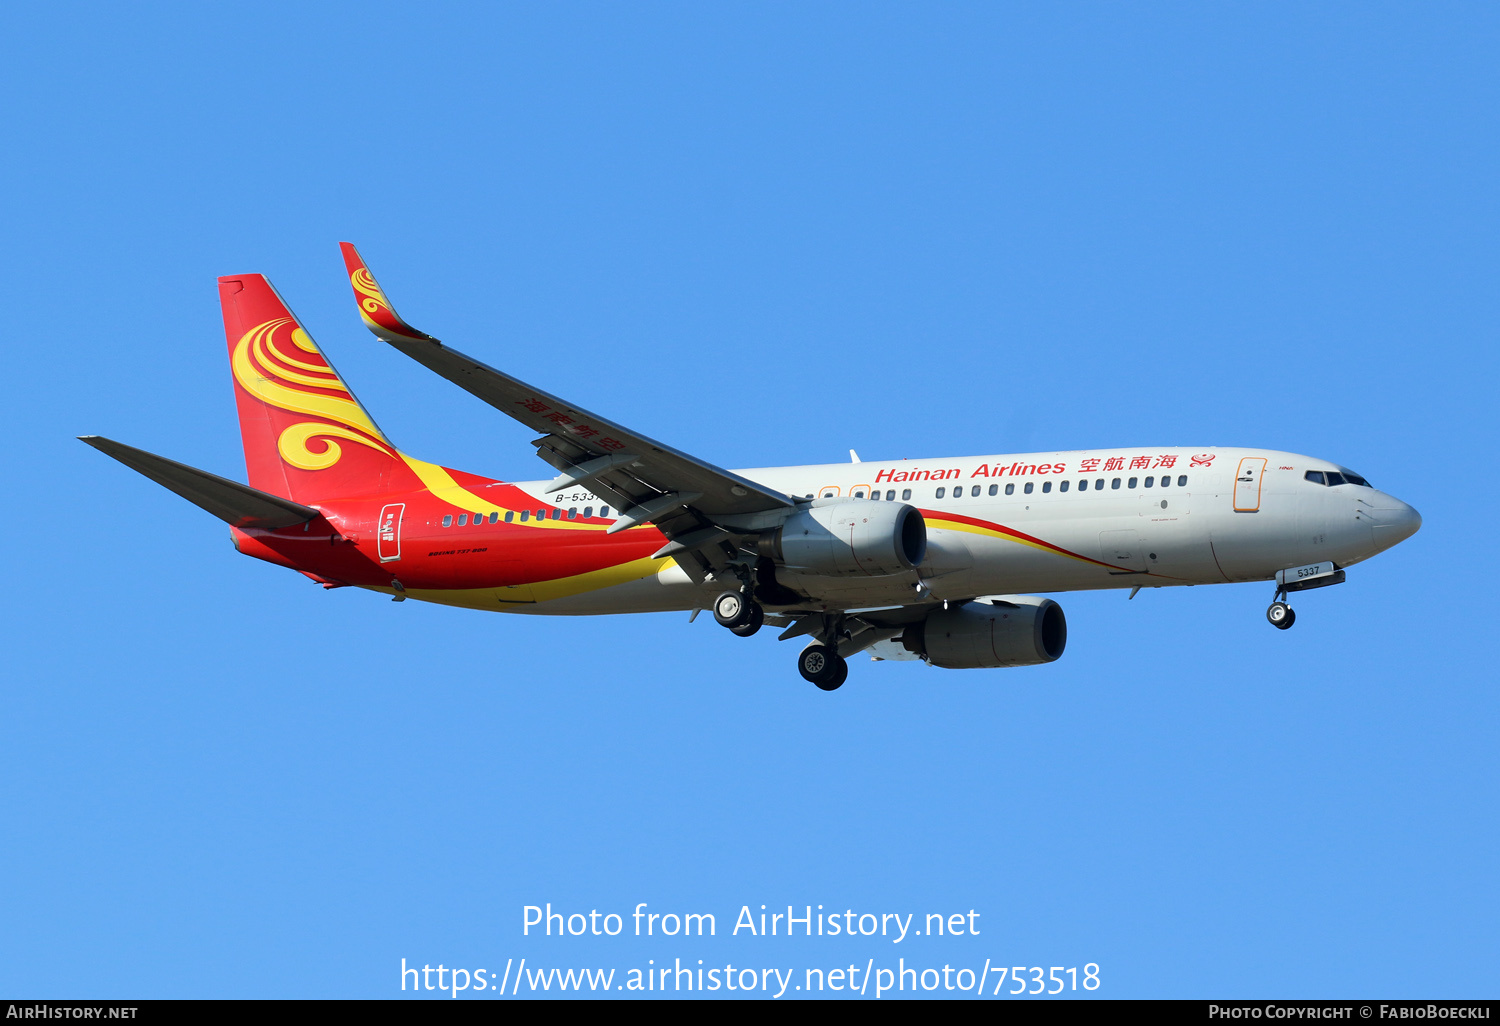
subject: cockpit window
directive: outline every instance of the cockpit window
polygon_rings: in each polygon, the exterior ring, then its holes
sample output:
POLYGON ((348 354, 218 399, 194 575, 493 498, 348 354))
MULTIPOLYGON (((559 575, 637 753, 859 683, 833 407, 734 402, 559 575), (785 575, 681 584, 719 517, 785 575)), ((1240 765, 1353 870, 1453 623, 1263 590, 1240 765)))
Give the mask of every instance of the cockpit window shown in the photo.
POLYGON ((1334 486, 1349 484, 1364 487, 1372 487, 1366 479, 1352 472, 1346 471, 1339 472, 1335 471, 1307 471, 1304 476, 1306 480, 1313 483, 1334 486))

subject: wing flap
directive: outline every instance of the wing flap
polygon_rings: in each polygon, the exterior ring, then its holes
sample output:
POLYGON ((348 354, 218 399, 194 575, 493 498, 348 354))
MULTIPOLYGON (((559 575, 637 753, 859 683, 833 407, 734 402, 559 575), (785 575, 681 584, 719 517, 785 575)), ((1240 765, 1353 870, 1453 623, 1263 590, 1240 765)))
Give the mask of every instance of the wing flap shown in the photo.
POLYGON ((279 529, 306 522, 320 515, 318 510, 187 465, 99 436, 80 436, 80 440, 172 491, 229 524, 241 528, 279 529))

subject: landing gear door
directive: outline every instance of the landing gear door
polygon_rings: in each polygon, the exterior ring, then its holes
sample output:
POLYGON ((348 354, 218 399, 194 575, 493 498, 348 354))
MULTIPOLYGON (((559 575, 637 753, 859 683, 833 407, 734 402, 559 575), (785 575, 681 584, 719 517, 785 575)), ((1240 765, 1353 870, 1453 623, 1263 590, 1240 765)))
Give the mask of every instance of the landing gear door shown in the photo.
POLYGON ((1267 462, 1265 458, 1246 457, 1241 459, 1236 475, 1234 494, 1234 511, 1239 512, 1258 512, 1260 508, 1262 481, 1267 462))
POLYGON ((404 509, 404 503, 385 505, 381 510, 377 533, 377 542, 379 559, 382 563, 400 560, 400 532, 404 509))

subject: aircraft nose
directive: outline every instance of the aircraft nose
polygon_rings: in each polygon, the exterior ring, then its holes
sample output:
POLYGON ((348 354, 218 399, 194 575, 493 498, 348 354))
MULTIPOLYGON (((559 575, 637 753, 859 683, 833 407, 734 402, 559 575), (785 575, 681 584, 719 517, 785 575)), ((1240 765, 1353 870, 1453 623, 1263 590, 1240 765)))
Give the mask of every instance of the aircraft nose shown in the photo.
POLYGON ((1391 496, 1381 495, 1382 501, 1375 506, 1373 531, 1377 545, 1382 550, 1389 548, 1415 534, 1422 525, 1422 517, 1412 506, 1391 496))

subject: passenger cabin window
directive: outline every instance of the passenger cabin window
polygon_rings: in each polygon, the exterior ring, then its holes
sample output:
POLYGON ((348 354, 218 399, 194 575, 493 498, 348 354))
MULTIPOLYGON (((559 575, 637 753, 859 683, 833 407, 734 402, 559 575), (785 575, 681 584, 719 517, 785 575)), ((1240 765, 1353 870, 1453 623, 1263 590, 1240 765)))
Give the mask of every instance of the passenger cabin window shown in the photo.
POLYGON ((1032 494, 1034 489, 1034 483, 1029 481, 1024 484, 1023 490, 1025 494, 1032 494))
POLYGON ((935 492, 935 498, 940 499, 944 498, 946 489, 943 487, 938 487, 935 492))
POLYGON ((1096 479, 1094 484, 1095 490, 1103 490, 1105 483, 1104 479, 1096 479))
POLYGON ((505 512, 504 519, 505 523, 511 523, 514 521, 515 513, 514 511, 509 511, 509 510, 505 512))
POLYGON ((1177 482, 1178 487, 1185 487, 1187 484, 1187 475, 1179 475, 1177 482))
POLYGON ((547 512, 545 509, 540 509, 535 512, 535 516, 537 520, 543 520, 546 518, 547 512))
POLYGON ((498 523, 500 515, 497 511, 492 511, 489 515, 489 523, 494 524, 498 523))
POLYGON ((903 501, 910 500, 912 496, 912 492, 911 489, 903 489, 901 497, 903 501))
POLYGON ((1121 486, 1121 478, 1115 478, 1111 480, 1111 489, 1119 489, 1121 486))
POLYGON ((988 493, 990 496, 994 496, 998 494, 999 490, 998 484, 991 484, 988 489, 988 493))
POLYGON ((896 496, 895 490, 886 490, 885 497, 886 501, 894 501, 896 496))
POLYGON ((446 528, 452 526, 453 520, 453 515, 445 515, 442 519, 442 526, 446 528))
POLYGON ((578 509, 575 507, 569 509, 568 514, 568 519, 576 519, 578 515, 578 509))
POLYGON ((525 523, 529 521, 530 517, 530 510, 522 510, 520 513, 519 519, 521 523, 525 523))
POLYGON ((865 491, 862 489, 857 489, 854 494, 854 497, 861 499, 865 498, 865 491))
POLYGON ((1144 479, 1144 487, 1149 488, 1153 487, 1154 480, 1154 476, 1149 476, 1144 479))
POLYGON ((609 506, 601 506, 599 514, 600 518, 607 518, 609 515, 609 506))
POLYGON ((592 518, 593 512, 593 507, 585 507, 583 514, 584 518, 592 518))
MULTIPOLYGON (((1070 482, 1066 480, 1062 480, 1059 485, 1059 492, 1067 492, 1069 489, 1070 482)), ((1045 485, 1044 488, 1045 491, 1045 485)))
POLYGON ((1042 487, 1042 493, 1050 493, 1052 488, 1052 481, 1044 481, 1042 487))
POLYGON ((1015 490, 1015 486, 1013 482, 1005 484, 1005 495, 1013 495, 1015 490))
POLYGON ((1128 481, 1127 487, 1131 489, 1136 489, 1137 485, 1139 479, 1132 476, 1128 481))
POLYGON ((554 508, 551 512, 551 519, 555 521, 560 519, 562 515, 562 510, 559 508, 554 508))
POLYGON ((1078 482, 1078 491, 1086 491, 1088 487, 1088 483, 1087 479, 1083 479, 1078 482))
POLYGON ((457 526, 461 527, 467 525, 468 517, 467 513, 458 516, 457 522, 457 526))

